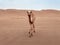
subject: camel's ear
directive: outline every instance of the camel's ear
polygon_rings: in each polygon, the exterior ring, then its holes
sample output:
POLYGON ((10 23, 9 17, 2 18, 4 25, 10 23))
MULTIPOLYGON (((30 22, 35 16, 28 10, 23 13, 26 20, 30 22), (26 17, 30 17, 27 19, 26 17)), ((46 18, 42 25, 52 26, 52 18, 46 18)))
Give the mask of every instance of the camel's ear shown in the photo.
POLYGON ((32 13, 32 12, 33 11, 29 12, 32 13))

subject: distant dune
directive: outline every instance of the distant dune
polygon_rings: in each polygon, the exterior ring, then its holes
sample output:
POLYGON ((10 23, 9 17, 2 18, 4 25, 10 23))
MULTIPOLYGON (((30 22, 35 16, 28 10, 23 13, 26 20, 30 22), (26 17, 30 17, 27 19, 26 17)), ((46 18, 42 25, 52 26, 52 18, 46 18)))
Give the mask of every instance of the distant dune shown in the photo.
MULTIPOLYGON (((5 13, 6 15, 6 13, 13 14, 21 14, 19 13, 23 14, 21 13, 26 13, 27 10, 22 10, 12 9, 8 9, 4 10, 0 9, 0 14, 3 13, 1 14, 5 13)), ((60 14, 60 11, 58 10, 42 10, 38 11, 34 10, 36 11, 32 10, 34 13, 43 14, 51 13, 60 14)))

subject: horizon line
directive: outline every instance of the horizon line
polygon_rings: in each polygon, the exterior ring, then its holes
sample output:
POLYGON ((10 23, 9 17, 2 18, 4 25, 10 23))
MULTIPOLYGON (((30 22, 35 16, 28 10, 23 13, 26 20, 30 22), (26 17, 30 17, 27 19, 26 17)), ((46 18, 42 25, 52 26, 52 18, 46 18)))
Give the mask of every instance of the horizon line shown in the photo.
POLYGON ((43 10, 59 10, 60 12, 60 9, 49 8, 43 9, 27 9, 15 8, 0 8, 0 9, 5 10, 11 9, 22 10, 34 10, 38 11, 43 10))

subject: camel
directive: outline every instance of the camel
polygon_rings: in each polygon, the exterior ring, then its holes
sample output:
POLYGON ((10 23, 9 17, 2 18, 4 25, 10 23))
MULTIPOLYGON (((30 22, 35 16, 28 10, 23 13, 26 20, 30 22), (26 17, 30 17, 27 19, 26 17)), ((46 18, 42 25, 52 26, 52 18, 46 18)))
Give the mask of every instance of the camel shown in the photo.
POLYGON ((32 37, 33 35, 34 32, 35 34, 35 24, 34 26, 35 17, 33 13, 31 12, 33 11, 27 11, 28 18, 29 20, 30 28, 29 33, 29 37, 32 37))

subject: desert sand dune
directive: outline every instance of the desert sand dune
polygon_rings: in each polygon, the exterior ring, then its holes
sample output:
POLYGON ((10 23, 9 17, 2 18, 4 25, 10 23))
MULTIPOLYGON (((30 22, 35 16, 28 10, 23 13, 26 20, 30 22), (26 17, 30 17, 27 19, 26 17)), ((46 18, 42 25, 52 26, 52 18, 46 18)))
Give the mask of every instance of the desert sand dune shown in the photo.
POLYGON ((33 12, 35 15, 36 16, 35 25, 36 32, 32 38, 29 38, 28 36, 28 32, 30 28, 29 21, 28 23, 28 18, 26 12, 27 11, 21 11, 13 10, 15 11, 9 10, 11 11, 7 10, 9 11, 4 10, 6 11, 2 10, 4 11, 0 11, 0 45, 60 45, 60 11, 55 11, 57 10, 51 11, 53 10, 46 11, 48 10, 44 11, 45 10, 41 11, 33 11, 33 12))

